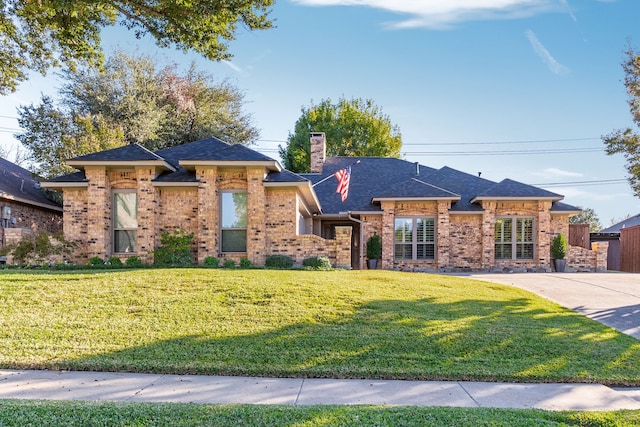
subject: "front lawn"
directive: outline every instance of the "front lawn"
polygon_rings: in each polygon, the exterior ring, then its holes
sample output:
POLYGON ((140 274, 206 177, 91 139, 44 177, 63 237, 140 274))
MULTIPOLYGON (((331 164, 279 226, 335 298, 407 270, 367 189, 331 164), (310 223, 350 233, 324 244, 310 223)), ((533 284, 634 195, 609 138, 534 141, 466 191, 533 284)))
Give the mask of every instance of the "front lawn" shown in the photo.
POLYGON ((155 269, 96 272, 0 272, 0 368, 28 368, 302 377, 471 380, 541 382, 597 382, 607 384, 640 386, 640 341, 616 331, 520 289, 455 277, 382 271, 296 271, 193 269, 155 269))
POLYGON ((546 411, 479 408, 442 408, 355 406, 308 406, 304 407, 284 406, 176 404, 57 402, 0 401, 0 426, 46 426, 50 427, 91 426, 257 426, 305 426, 309 427, 318 426, 346 427, 361 426, 441 426, 544 427, 562 426, 611 427, 637 426, 640 421, 640 411, 584 412, 552 412, 546 411))

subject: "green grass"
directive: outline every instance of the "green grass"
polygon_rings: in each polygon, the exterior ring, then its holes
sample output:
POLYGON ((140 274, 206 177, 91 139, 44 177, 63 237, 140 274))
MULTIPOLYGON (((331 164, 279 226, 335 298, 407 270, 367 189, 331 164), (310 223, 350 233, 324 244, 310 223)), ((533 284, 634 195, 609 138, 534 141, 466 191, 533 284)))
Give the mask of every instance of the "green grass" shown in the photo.
POLYGON ((520 427, 581 426, 595 427, 602 426, 637 426, 640 422, 640 411, 584 412, 553 412, 537 410, 522 410, 475 408, 430 408, 408 407, 352 406, 272 406, 121 403, 54 402, 10 401, 0 401, 0 426, 46 425, 51 427, 62 426, 219 426, 330 426, 334 427, 343 426, 471 426, 475 427, 490 426, 520 427))
POLYGON ((640 341, 616 331, 520 289, 454 277, 381 271, 333 271, 329 272, 248 270, 176 269, 150 269, 130 271, 32 273, 34 272, 0 272, 0 368, 29 368, 271 376, 409 379, 483 380, 538 382, 597 382, 614 385, 640 385, 640 341))

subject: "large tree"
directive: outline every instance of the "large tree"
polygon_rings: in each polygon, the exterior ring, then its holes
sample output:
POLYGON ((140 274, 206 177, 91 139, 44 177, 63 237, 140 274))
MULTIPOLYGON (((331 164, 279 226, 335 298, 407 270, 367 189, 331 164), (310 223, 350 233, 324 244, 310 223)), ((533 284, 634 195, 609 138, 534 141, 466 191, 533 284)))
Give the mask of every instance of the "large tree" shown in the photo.
POLYGON ((319 104, 312 104, 302 108, 302 114, 295 124, 294 132, 289 134, 286 148, 279 145, 279 154, 286 168, 299 173, 310 172, 310 132, 324 132, 327 140, 327 156, 356 156, 399 157, 402 143, 399 127, 391 123, 390 119, 372 100, 340 98, 338 102, 334 103, 329 99, 322 100, 319 104))
POLYGON ((579 206, 577 207, 581 209, 581 212, 577 215, 573 216, 569 219, 569 223, 574 224, 589 224, 589 228, 591 232, 598 232, 603 228, 600 222, 599 218, 594 209, 590 208, 583 208, 579 206))
POLYGON ((175 63, 161 68, 152 58, 145 56, 131 56, 119 51, 107 60, 103 68, 94 67, 65 72, 58 103, 46 95, 38 105, 21 106, 18 110, 20 126, 25 130, 16 137, 31 152, 33 159, 39 166, 39 173, 47 177, 70 171, 63 163, 69 158, 130 143, 139 143, 152 151, 211 136, 216 136, 230 143, 250 143, 259 137, 259 131, 253 126, 251 116, 242 112, 243 94, 227 82, 216 83, 211 76, 199 71, 193 66, 181 75, 175 63))
MULTIPOLYGON (((623 154, 626 160, 626 167, 628 174, 628 180, 634 192, 635 196, 640 197, 640 136, 630 128, 617 130, 608 135, 603 137, 607 154, 611 155, 619 153, 623 154)), ((630 46, 625 53, 627 57, 622 64, 625 75, 624 84, 628 94, 628 103, 633 120, 637 126, 640 126, 640 55, 630 46)))
POLYGON ((249 30, 272 28, 272 22, 267 18, 274 0, 191 0, 187 1, 161 0, 150 1, 130 0, 0 0, 0 95, 15 91, 19 83, 27 79, 30 71, 35 71, 45 74, 50 68, 65 65, 73 70, 79 65, 101 65, 103 60, 100 38, 101 29, 118 23, 133 31, 138 38, 150 33, 161 47, 174 46, 179 49, 195 51, 212 60, 229 59, 228 42, 234 39, 238 24, 249 30))

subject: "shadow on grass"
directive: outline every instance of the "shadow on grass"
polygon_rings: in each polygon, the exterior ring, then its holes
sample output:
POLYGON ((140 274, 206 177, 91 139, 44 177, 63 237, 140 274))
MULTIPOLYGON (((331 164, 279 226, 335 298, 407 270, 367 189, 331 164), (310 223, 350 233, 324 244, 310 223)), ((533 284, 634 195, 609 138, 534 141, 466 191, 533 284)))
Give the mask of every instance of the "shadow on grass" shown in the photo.
POLYGON ((188 374, 243 375, 254 376, 465 380, 548 382, 596 382, 619 385, 640 385, 640 344, 637 340, 606 328, 598 323, 572 312, 532 309, 530 299, 520 298, 506 301, 469 300, 452 303, 440 303, 428 298, 416 301, 396 300, 379 300, 362 304, 352 313, 331 321, 305 322, 258 334, 226 337, 209 336, 206 332, 124 349, 119 351, 56 363, 55 368, 188 374))

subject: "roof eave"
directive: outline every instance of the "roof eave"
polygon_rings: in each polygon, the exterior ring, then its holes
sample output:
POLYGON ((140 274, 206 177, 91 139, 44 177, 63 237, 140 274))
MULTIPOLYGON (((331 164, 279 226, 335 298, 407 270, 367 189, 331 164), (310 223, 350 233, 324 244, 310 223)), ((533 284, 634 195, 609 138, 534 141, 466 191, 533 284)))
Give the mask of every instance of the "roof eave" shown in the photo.
POLYGON ((76 188, 84 188, 88 187, 88 181, 73 181, 65 182, 45 181, 41 181, 40 184, 42 187, 52 189, 76 188))
POLYGON ((49 210, 61 212, 64 211, 62 207, 56 205, 43 203, 24 198, 18 197, 2 192, 0 196, 1 197, 7 200, 11 200, 17 202, 30 205, 35 206, 49 210))
POLYGON ((564 196, 545 196, 541 197, 531 196, 524 196, 526 197, 518 196, 478 196, 471 200, 471 204, 480 201, 537 201, 541 200, 558 201, 562 200, 564 196))
POLYGON ((435 201, 442 200, 453 201, 457 201, 461 200, 461 196, 444 196, 442 197, 376 197, 372 198, 372 202, 393 201, 435 201))
POLYGON ((581 213, 583 211, 579 210, 552 210, 549 212, 553 215, 577 215, 581 213))
POLYGON ((266 160, 251 161, 241 160, 179 160, 179 165, 188 170, 195 170, 195 167, 200 166, 223 166, 244 167, 251 166, 264 167, 272 171, 281 172, 283 169, 277 161, 273 160, 272 161, 266 160))

